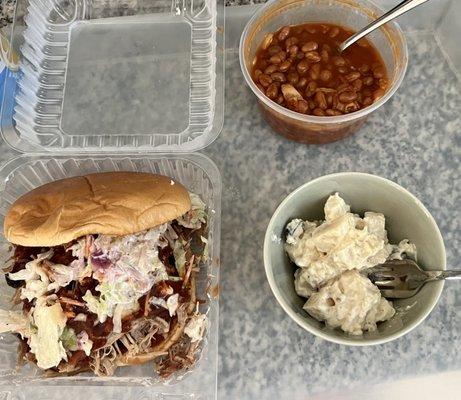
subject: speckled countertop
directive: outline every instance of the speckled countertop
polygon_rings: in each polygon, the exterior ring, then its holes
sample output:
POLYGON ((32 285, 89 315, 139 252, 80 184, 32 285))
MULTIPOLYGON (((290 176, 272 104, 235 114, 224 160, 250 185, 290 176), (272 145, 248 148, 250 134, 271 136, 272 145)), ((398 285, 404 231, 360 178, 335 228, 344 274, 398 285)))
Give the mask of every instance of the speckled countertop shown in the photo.
POLYGON ((422 200, 436 220, 442 232, 447 250, 447 266, 459 269, 461 242, 460 178, 461 110, 461 86, 443 58, 432 34, 419 32, 407 35, 410 61, 406 78, 397 93, 383 108, 372 115, 361 131, 346 140, 323 146, 302 146, 275 135, 261 117, 254 96, 243 83, 236 52, 227 52, 225 125, 221 134, 214 144, 204 151, 218 164, 223 180, 222 280, 219 391, 219 399, 305 399, 310 395, 363 384, 369 385, 411 376, 461 369, 461 357, 458 349, 461 345, 461 289, 458 282, 447 282, 439 303, 424 323, 404 337, 393 342, 375 347, 353 348, 326 342, 307 333, 288 317, 277 303, 266 280, 262 258, 262 246, 265 230, 272 213, 283 198, 296 187, 318 176, 341 171, 358 171, 376 174, 390 179, 405 187, 422 200))
MULTIPOLYGON (((307 333, 288 317, 278 305, 271 292, 265 276, 262 255, 263 236, 272 212, 284 197, 296 187, 316 177, 333 172, 358 171, 373 173, 391 179, 411 191, 425 204, 436 220, 442 232, 447 252, 447 266, 459 269, 461 242, 460 178, 461 144, 461 85, 445 61, 432 32, 420 32, 407 34, 410 62, 406 78, 395 96, 380 110, 374 113, 360 132, 342 141, 322 146, 304 146, 289 141, 273 133, 261 117, 254 97, 243 81, 235 48, 226 52, 226 95, 224 127, 218 139, 203 152, 214 160, 221 172, 223 185, 222 222, 222 252, 218 398, 223 400, 284 399, 304 399, 349 387, 368 385, 414 376, 461 370, 461 291, 458 282, 447 282, 439 303, 427 319, 411 333, 393 342, 375 347, 347 347, 326 342, 307 333)), ((133 391, 114 389, 114 398, 141 398, 133 391)), ((1 144, 0 160, 4 161, 14 154, 1 144)), ((68 395, 80 399, 81 389, 69 387, 68 395)))
POLYGON ((11 23, 13 18, 14 10, 15 0, 2 0, 0 4, 0 28, 1 28, 11 23))
MULTIPOLYGON (((16 0, 0 0, 0 28, 4 27, 12 22, 16 0)), ((122 1, 116 0, 105 0, 104 5, 109 8, 110 4, 115 1, 117 5, 121 8, 129 11, 129 10, 139 6, 143 6, 145 7, 147 3, 143 2, 143 0, 126 0, 122 1)), ((262 3, 267 0, 225 0, 225 6, 245 5, 262 3)))
MULTIPOLYGON (((16 0, 0 0, 0 28, 4 27, 12 22, 16 0)), ((129 10, 140 5, 145 7, 147 3, 145 3, 141 0, 127 0, 123 1, 115 0, 118 6, 123 9, 129 10)), ((225 5, 228 6, 256 4, 265 2, 267 0, 225 0, 225 5)), ((112 0, 106 0, 104 5, 110 6, 112 0)))

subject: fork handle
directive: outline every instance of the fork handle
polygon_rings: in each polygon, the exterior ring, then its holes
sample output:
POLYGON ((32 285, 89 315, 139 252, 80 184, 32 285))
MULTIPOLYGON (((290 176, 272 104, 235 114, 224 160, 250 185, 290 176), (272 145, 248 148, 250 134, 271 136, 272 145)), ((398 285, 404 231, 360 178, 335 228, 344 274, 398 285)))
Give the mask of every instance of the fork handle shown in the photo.
POLYGON ((447 270, 443 271, 425 271, 429 277, 428 281, 447 280, 454 280, 461 279, 461 270, 447 270))
POLYGON ((429 0, 405 0, 400 3, 392 9, 353 35, 345 41, 339 45, 340 52, 344 51, 348 47, 360 39, 379 27, 395 18, 420 5, 424 3, 429 0))

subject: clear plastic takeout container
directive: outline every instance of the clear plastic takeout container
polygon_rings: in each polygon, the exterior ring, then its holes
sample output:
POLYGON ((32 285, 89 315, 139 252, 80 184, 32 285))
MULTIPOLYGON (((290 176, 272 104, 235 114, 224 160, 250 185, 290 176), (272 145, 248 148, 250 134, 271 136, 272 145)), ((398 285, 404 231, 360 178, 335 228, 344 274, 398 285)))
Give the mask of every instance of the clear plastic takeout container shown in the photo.
MULTIPOLYGON (((159 173, 172 177, 200 196, 209 207, 209 262, 202 266, 198 280, 197 295, 206 302, 200 306, 210 319, 205 339, 201 344, 199 361, 191 370, 174 375, 166 381, 157 377, 151 363, 118 369, 115 376, 101 378, 88 373, 67 377, 44 378, 35 366, 26 364, 22 369, 16 369, 18 340, 11 334, 0 335, 0 399, 62 399, 64 387, 67 395, 111 400, 131 398, 155 400, 196 399, 216 399, 218 355, 219 266, 221 179, 217 167, 206 157, 192 152, 205 147, 217 137, 223 124, 224 80, 223 60, 224 50, 224 0, 17 0, 14 22, 8 39, 20 59, 19 71, 4 83, 3 97, 0 114, 0 131, 2 138, 10 147, 26 154, 9 161, 0 168, 0 225, 10 205, 21 195, 40 185, 54 180, 93 172, 121 170, 159 173)), ((1 278, 0 283, 0 308, 9 308, 12 292, 1 278)), ((10 255, 7 242, 0 232, 0 254, 2 261, 10 255)))
POLYGON ((408 59, 406 43, 403 33, 397 23, 393 21, 380 28, 367 36, 379 52, 386 66, 389 79, 389 87, 384 96, 368 107, 352 113, 338 116, 324 117, 300 114, 283 107, 271 100, 260 91, 252 79, 251 72, 256 53, 266 34, 274 32, 286 25, 293 25, 310 22, 327 22, 347 27, 357 31, 385 12, 369 0, 270 0, 256 12, 246 25, 241 37, 239 53, 241 69, 248 85, 257 97, 262 114, 274 130, 290 139, 301 142, 318 144, 332 142, 348 136, 358 130, 363 124, 370 113, 376 110, 392 97, 402 82, 407 67, 408 59))
MULTIPOLYGON (((36 367, 28 364, 17 371, 17 355, 18 339, 11 334, 0 335, 0 398, 25 400, 37 392, 37 385, 46 385, 42 399, 53 399, 52 392, 59 393, 60 386, 80 386, 82 395, 91 386, 101 386, 98 397, 92 391, 87 394, 99 399, 114 398, 111 394, 109 386, 124 386, 121 398, 154 399, 215 399, 218 356, 218 315, 221 183, 219 172, 214 164, 207 157, 198 154, 168 155, 148 155, 126 156, 108 154, 99 156, 83 155, 79 156, 53 155, 21 156, 7 163, 0 171, 0 224, 3 225, 3 219, 10 205, 20 196, 36 187, 55 180, 88 173, 120 170, 159 173, 169 176, 182 183, 191 191, 199 195, 207 205, 210 212, 208 240, 210 261, 202 267, 197 280, 197 295, 204 300, 201 311, 207 313, 209 324, 205 338, 201 345, 199 360, 190 371, 174 375, 166 382, 155 376, 155 372, 151 363, 121 368, 111 377, 98 377, 90 373, 68 377, 44 378, 36 367), (128 390, 134 390, 136 394, 130 397, 128 390), (13 392, 16 397, 9 397, 13 392)), ((0 284, 0 308, 8 310, 11 306, 11 297, 14 291, 2 278, 0 284)), ((2 235, 0 243, 1 247, 2 263, 8 255, 8 244, 2 235)))
POLYGON ((5 87, 5 94, 14 93, 13 110, 5 101, 2 109, 2 135, 9 144, 20 151, 153 151, 194 151, 209 145, 221 131, 223 119, 223 0, 129 0, 18 0, 16 17, 10 40, 12 48, 20 54, 20 71, 15 87, 5 87), (19 15, 20 10, 25 10, 25 15, 19 15))

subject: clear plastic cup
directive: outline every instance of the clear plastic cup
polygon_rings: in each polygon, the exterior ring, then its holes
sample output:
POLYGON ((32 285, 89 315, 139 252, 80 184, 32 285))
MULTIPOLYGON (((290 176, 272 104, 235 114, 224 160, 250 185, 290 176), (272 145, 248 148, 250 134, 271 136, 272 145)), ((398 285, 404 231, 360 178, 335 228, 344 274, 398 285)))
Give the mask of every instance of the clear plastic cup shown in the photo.
POLYGON ((358 30, 385 12, 368 0, 357 0, 353 2, 346 0, 270 0, 256 12, 246 25, 241 38, 239 51, 241 68, 246 81, 258 99, 261 111, 268 123, 274 130, 290 139, 304 143, 317 144, 333 142, 346 137, 357 131, 363 124, 369 114, 382 106, 395 92, 403 80, 408 62, 407 48, 403 33, 398 24, 393 21, 380 28, 367 36, 379 52, 387 68, 389 80, 389 87, 384 96, 373 104, 356 112, 339 116, 333 116, 323 117, 301 114, 282 107, 267 97, 261 92, 253 81, 250 73, 255 59, 256 52, 267 33, 274 32, 286 25, 294 25, 310 22, 327 22, 358 30))

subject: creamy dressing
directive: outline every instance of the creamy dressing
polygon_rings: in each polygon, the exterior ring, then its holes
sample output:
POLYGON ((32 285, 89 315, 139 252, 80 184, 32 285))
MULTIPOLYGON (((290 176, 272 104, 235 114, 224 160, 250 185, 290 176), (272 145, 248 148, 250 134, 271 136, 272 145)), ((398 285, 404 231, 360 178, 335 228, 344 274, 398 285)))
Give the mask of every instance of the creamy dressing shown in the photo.
POLYGON ((384 227, 384 215, 367 211, 363 219, 357 215, 350 212, 350 208, 339 195, 335 194, 328 199, 325 205, 325 219, 324 223, 294 220, 287 226, 287 236, 285 248, 292 261, 303 270, 296 275, 298 281, 296 285, 298 294, 303 295, 311 293, 344 271, 355 269, 364 269, 384 262, 392 252, 392 246, 388 244, 387 233, 384 227))
POLYGON ((325 221, 304 221, 300 219, 294 219, 286 227, 287 232, 285 250, 292 261, 300 268, 295 272, 294 286, 298 295, 309 299, 304 307, 313 317, 333 327, 338 327, 351 334, 358 334, 376 329, 376 323, 390 318, 396 313, 391 303, 382 297, 378 288, 366 277, 360 274, 361 271, 382 263, 389 259, 400 259, 405 256, 416 258, 416 247, 407 240, 403 240, 397 245, 392 245, 388 241, 384 214, 366 211, 364 217, 351 213, 349 206, 337 193, 329 197, 324 207, 325 221))
POLYGON ((62 359, 67 360, 67 355, 60 338, 66 325, 67 319, 59 303, 50 306, 44 305, 37 305, 33 313, 33 319, 36 330, 30 336, 29 344, 31 351, 36 357, 38 367, 45 369, 57 366, 62 359))
POLYGON ((360 334, 364 331, 372 331, 376 330, 376 322, 388 320, 396 313, 392 304, 382 297, 378 288, 372 284, 370 280, 362 275, 356 270, 351 270, 343 273, 328 284, 319 289, 317 292, 313 293, 305 304, 304 309, 315 318, 321 321, 325 321, 328 325, 334 328, 340 327, 344 331, 355 335, 360 334))
POLYGON ((95 296, 88 290, 83 297, 89 310, 98 315, 98 321, 102 323, 109 317, 113 317, 114 327, 114 332, 121 333, 121 319, 138 308, 138 299, 149 291, 154 284, 160 281, 169 279, 165 267, 158 257, 159 238, 167 231, 167 225, 164 224, 141 233, 119 237, 100 235, 94 241, 90 250, 92 254, 90 258, 93 271, 93 277, 101 283, 95 288, 100 294, 95 296))

